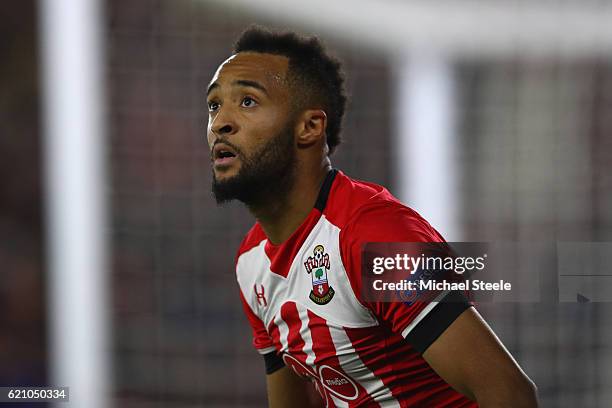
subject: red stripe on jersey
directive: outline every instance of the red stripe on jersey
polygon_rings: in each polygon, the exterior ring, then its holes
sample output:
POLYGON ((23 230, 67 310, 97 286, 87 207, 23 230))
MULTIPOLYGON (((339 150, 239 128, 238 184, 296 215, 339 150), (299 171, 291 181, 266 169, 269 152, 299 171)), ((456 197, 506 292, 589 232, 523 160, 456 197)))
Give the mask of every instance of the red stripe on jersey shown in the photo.
MULTIPOLYGON (((326 381, 326 374, 333 374, 332 370, 320 366, 329 366, 350 380, 357 388, 357 397, 353 399, 347 400, 329 390, 331 385, 327 384, 326 394, 333 394, 335 397, 346 401, 349 407, 356 407, 363 406, 374 407, 378 405, 361 385, 344 372, 340 364, 340 362, 336 354, 336 349, 326 320, 320 317, 308 310, 309 326, 313 343, 313 351, 315 355, 314 365, 319 368, 319 375, 321 382, 326 381)), ((331 397, 327 397, 331 405, 327 406, 334 406, 331 397)))
POLYGON ((380 378, 385 386, 389 388, 402 407, 424 406, 447 407, 477 407, 476 403, 469 400, 464 396, 454 390, 440 377, 433 370, 421 356, 398 333, 386 337, 367 329, 346 329, 347 334, 362 361, 376 376, 380 378))
MULTIPOLYGON (((338 361, 335 352, 335 346, 332 340, 325 320, 308 310, 307 315, 309 320, 308 325, 313 343, 312 348, 315 356, 314 365, 318 366, 324 362, 329 365, 338 365, 338 361)), ((327 408, 333 406, 333 402, 319 382, 317 384, 317 388, 324 400, 327 408)))
POLYGON ((313 351, 315 355, 315 359, 314 364, 318 366, 324 364, 338 366, 339 364, 336 355, 336 350, 328 328, 326 320, 320 317, 309 310, 307 312, 309 320, 308 325, 310 330, 313 343, 313 351))
POLYGON ((281 317, 288 327, 288 331, 287 342, 289 346, 288 352, 294 357, 298 358, 304 365, 306 360, 306 355, 303 350, 305 343, 300 333, 302 323, 299 317, 298 311, 295 302, 288 302, 282 305, 280 312, 281 317))
MULTIPOLYGON (((401 391, 398 387, 401 383, 395 370, 395 368, 391 365, 393 361, 389 357, 390 345, 385 335, 380 335, 384 329, 380 326, 375 327, 357 328, 348 328, 344 331, 351 342, 355 351, 365 366, 377 377, 381 380, 384 386, 388 388, 395 399, 401 402, 401 391)), ((400 357, 400 362, 405 358, 400 357)), ((401 407, 405 406, 400 403, 401 407)))
POLYGON ((280 340, 280 333, 278 328, 274 322, 273 320, 269 325, 268 327, 268 331, 273 343, 277 350, 277 351, 282 349, 282 346, 280 340))

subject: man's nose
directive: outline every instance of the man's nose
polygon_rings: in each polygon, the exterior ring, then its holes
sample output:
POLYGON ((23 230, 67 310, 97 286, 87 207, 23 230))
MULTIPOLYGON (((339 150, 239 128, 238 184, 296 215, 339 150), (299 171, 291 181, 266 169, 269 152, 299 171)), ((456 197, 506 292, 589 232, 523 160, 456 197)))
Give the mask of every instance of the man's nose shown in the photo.
POLYGON ((238 126, 233 117, 228 109, 224 110, 221 110, 214 119, 211 128, 213 132, 219 136, 225 136, 230 135, 234 133, 238 130, 238 126))

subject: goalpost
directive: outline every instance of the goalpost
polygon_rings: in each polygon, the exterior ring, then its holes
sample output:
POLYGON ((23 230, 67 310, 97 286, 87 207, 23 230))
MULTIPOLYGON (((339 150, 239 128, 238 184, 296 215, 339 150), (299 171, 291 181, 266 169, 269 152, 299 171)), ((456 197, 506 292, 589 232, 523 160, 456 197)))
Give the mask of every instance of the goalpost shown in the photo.
POLYGON ((108 395, 110 380, 110 353, 109 347, 110 330, 107 313, 109 309, 109 279, 107 255, 107 213, 105 135, 104 113, 105 106, 103 14, 100 1, 41 0, 39 38, 42 61, 44 144, 44 169, 48 266, 47 283, 49 342, 49 386, 69 387, 69 403, 59 402, 56 406, 103 408, 108 406, 108 395))

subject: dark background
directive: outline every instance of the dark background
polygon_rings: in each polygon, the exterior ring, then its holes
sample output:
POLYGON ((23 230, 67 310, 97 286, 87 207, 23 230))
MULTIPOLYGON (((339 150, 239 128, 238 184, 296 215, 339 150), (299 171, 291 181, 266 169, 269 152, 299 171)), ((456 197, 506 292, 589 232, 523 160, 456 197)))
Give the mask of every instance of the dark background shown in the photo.
POLYGON ((39 95, 36 22, 36 9, 34 1, 19 2, 1 2, 0 7, 0 227, 0 385, 46 385, 46 363, 45 314, 43 228, 42 222, 41 145, 39 114, 39 95))

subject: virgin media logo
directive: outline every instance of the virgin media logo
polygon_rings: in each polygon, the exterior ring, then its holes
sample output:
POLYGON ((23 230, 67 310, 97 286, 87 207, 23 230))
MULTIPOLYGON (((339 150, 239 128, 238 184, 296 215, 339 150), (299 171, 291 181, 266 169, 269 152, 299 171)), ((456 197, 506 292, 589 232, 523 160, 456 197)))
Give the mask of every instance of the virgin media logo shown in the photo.
POLYGON ((283 354, 283 359, 288 366, 292 367, 295 372, 302 377, 315 382, 317 389, 326 402, 329 400, 330 394, 344 401, 351 401, 357 398, 359 393, 358 388, 354 381, 349 377, 343 373, 328 365, 321 365, 317 367, 309 367, 302 363, 294 357, 288 354, 283 354))

